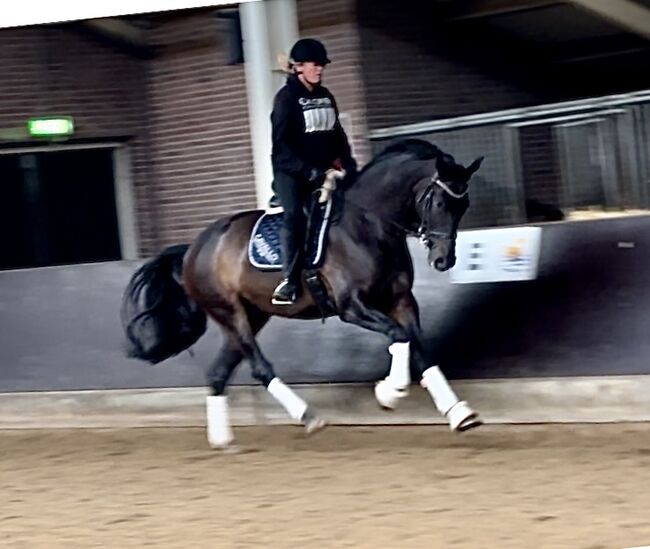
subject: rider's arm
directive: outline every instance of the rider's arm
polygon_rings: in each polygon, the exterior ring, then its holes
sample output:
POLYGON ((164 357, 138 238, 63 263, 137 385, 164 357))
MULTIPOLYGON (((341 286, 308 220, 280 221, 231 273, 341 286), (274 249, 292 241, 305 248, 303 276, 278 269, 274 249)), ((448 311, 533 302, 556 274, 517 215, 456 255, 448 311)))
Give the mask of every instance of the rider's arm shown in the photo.
POLYGON ((291 136, 291 119, 293 115, 294 106, 289 96, 280 92, 276 97, 274 103, 274 107, 271 115, 272 129, 272 156, 274 168, 292 175, 299 175, 309 179, 311 175, 312 170, 295 152, 290 144, 291 136))

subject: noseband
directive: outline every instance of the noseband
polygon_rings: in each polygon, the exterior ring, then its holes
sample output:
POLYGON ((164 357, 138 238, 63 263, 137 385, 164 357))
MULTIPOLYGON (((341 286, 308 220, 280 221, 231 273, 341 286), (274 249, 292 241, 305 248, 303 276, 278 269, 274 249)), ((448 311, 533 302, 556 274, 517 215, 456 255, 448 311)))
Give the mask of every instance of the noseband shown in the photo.
MULTIPOLYGON (((447 194, 453 198, 458 199, 465 197, 468 193, 469 187, 462 193, 456 193, 444 182, 439 179, 438 173, 430 177, 430 183, 427 187, 422 195, 416 200, 419 202, 424 202, 423 211, 426 213, 430 211, 433 203, 433 198, 435 186, 442 188, 447 194)), ((423 215, 421 223, 418 229, 418 234, 422 243, 426 246, 431 247, 435 240, 451 240, 455 239, 456 235, 455 231, 450 233, 434 230, 429 228, 428 215, 423 215)))

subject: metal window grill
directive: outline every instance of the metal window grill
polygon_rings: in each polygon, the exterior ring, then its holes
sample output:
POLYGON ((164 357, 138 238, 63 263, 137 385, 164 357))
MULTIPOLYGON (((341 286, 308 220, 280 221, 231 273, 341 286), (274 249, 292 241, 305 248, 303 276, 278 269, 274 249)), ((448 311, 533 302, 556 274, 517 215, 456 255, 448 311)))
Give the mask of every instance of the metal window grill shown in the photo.
POLYGON ((473 178, 470 193, 472 205, 460 228, 489 227, 566 219, 584 212, 626 213, 650 208, 650 91, 636 93, 462 117, 376 130, 370 134, 375 154, 394 140, 413 137, 429 140, 466 165, 479 155, 487 157, 480 170, 473 178))

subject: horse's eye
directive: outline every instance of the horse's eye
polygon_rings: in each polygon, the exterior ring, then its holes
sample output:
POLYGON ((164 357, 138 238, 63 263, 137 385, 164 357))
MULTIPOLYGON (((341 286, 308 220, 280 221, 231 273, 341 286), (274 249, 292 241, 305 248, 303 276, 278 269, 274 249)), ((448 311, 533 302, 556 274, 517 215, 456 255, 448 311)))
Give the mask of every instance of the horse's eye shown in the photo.
POLYGON ((436 203, 436 207, 441 208, 442 208, 443 204, 440 200, 439 202, 436 203))

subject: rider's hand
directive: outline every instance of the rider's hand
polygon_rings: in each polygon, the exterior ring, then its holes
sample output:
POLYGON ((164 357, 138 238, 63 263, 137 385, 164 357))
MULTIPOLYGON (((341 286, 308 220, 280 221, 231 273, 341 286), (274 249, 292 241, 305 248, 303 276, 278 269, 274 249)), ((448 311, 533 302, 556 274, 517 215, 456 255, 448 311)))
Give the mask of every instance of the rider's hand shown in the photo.
POLYGON ((333 176, 338 179, 339 179, 345 176, 346 174, 345 170, 344 170, 340 168, 329 168, 325 173, 326 177, 330 177, 333 176))
POLYGON ((351 157, 342 163, 342 168, 346 173, 346 177, 354 178, 356 175, 358 170, 356 160, 351 157))
POLYGON ((358 173, 357 164, 354 158, 351 157, 341 164, 345 172, 345 176, 341 182, 340 187, 344 190, 349 189, 355 181, 357 177, 358 173))

